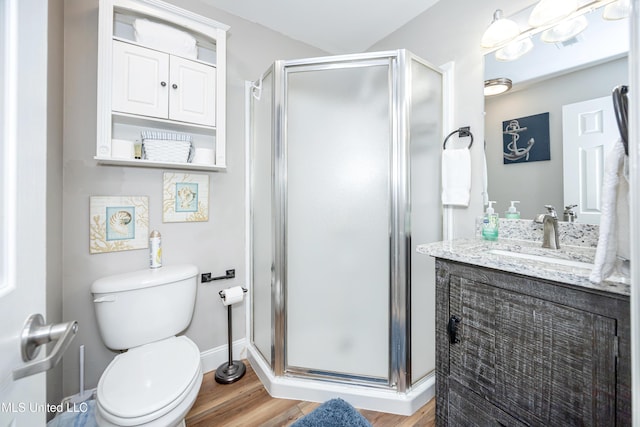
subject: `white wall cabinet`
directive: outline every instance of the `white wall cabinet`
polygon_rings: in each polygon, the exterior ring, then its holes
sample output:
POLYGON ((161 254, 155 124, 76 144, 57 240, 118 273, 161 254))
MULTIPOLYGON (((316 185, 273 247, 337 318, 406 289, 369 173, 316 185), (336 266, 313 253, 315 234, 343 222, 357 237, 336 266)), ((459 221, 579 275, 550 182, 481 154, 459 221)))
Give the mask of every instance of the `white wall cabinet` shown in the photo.
POLYGON ((113 41, 113 85, 112 110, 118 112, 136 114, 211 126, 215 126, 216 68, 211 66, 143 47, 119 41, 113 41))
POLYGON ((226 169, 225 148, 225 79, 226 33, 228 26, 158 0, 100 0, 97 130, 96 160, 103 164, 219 171, 226 169), (160 162, 144 159, 117 158, 112 151, 112 139, 141 141, 141 131, 183 132, 192 136, 194 148, 206 148, 214 151, 215 164, 200 164, 185 162, 160 162), (187 33, 197 41, 197 57, 185 57, 180 52, 164 51, 161 45, 148 46, 135 37, 135 19, 147 19, 187 33))

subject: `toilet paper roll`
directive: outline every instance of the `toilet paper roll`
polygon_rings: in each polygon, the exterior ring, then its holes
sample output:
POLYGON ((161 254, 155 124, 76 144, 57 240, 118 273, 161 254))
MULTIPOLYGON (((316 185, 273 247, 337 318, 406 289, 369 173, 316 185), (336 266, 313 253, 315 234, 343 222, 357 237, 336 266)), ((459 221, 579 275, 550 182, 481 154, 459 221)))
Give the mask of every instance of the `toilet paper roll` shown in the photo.
POLYGON ((115 158, 128 159, 134 159, 134 142, 129 140, 117 139, 112 139, 111 150, 111 157, 115 158))
POLYGON ((215 164, 215 150, 208 148, 199 148, 199 147, 195 149, 195 153, 193 158, 192 163, 200 164, 213 165, 215 164))
POLYGON ((223 290, 225 296, 222 300, 223 304, 226 306, 237 303, 242 301, 244 297, 244 292, 241 286, 237 286, 229 288, 223 290))

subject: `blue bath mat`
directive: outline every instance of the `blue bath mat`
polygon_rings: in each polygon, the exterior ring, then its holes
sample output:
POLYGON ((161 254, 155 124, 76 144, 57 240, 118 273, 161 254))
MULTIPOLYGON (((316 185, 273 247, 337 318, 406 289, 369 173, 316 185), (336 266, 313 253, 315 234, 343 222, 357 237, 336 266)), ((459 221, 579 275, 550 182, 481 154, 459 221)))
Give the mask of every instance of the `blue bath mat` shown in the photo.
POLYGON ((352 406, 348 403, 340 398, 335 398, 324 403, 307 415, 293 423, 291 427, 372 427, 370 423, 352 406))
POLYGON ((91 399, 84 402, 75 404, 69 403, 63 405, 67 410, 56 415, 52 420, 47 423, 47 427, 97 427, 97 422, 95 418, 95 399, 91 399))

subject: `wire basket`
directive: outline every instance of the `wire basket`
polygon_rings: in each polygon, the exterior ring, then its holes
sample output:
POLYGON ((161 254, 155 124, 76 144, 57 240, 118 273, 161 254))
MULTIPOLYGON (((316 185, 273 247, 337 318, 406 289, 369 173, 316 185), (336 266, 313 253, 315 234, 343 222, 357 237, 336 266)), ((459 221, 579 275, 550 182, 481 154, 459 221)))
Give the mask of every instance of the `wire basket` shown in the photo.
POLYGON ((192 149, 191 136, 184 134, 161 132, 146 131, 142 133, 144 158, 151 161, 164 162, 188 163, 192 149))

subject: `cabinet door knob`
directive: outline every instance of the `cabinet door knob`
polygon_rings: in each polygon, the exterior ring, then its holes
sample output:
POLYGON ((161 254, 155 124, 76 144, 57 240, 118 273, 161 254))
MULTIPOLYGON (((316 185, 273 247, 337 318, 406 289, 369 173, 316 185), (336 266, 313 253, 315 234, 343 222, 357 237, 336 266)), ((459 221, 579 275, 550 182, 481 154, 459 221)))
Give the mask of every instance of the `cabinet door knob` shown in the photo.
POLYGON ((455 344, 460 342, 460 340, 457 335, 458 331, 458 327, 460 322, 460 318, 454 315, 451 315, 448 323, 447 330, 449 334, 450 343, 455 344))
POLYGON ((178 85, 174 83, 173 85, 172 83, 172 88, 175 89, 179 88, 178 87, 178 85))
POLYGON ((160 81, 162 82, 160 83, 162 87, 164 87, 168 84, 164 81, 160 81))

